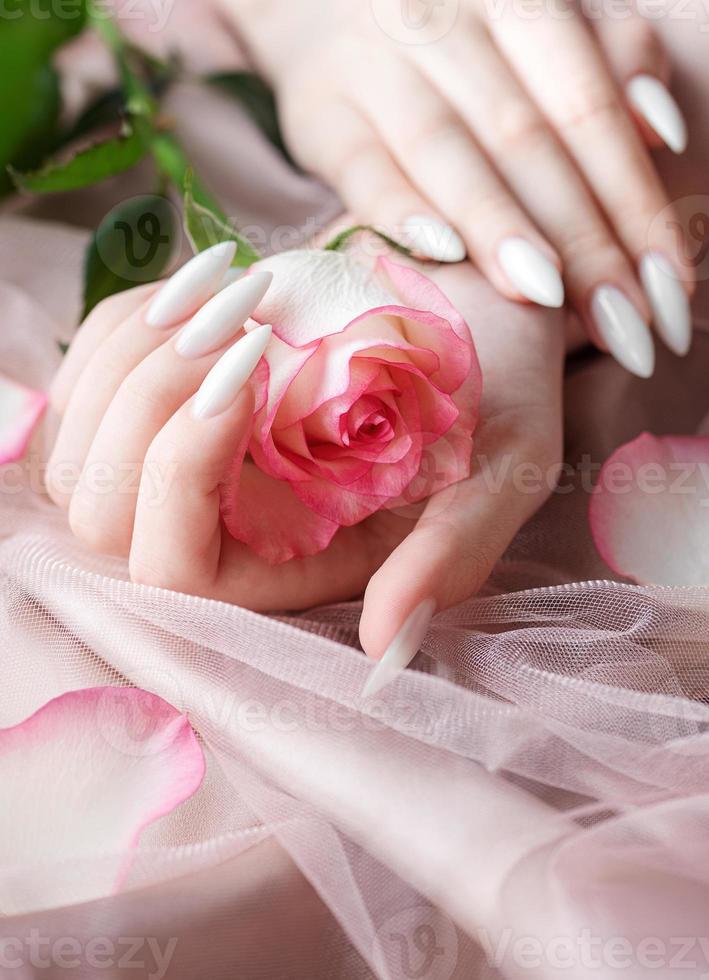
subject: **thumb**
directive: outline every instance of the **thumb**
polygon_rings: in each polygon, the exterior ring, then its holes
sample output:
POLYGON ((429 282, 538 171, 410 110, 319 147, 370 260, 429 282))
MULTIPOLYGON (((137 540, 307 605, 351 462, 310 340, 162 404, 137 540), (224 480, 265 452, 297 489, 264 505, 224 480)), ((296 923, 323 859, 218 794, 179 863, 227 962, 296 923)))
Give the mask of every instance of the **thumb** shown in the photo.
POLYGON ((534 514, 551 492, 557 475, 556 454, 521 445, 514 453, 500 453, 491 459, 479 457, 475 465, 475 476, 438 494, 430 500, 416 527, 373 576, 366 591, 360 625, 360 640, 366 653, 381 663, 366 692, 370 694, 387 682, 415 656, 433 615, 476 594, 522 525, 534 514), (547 467, 534 465, 535 481, 530 479, 530 460, 549 460, 547 467))

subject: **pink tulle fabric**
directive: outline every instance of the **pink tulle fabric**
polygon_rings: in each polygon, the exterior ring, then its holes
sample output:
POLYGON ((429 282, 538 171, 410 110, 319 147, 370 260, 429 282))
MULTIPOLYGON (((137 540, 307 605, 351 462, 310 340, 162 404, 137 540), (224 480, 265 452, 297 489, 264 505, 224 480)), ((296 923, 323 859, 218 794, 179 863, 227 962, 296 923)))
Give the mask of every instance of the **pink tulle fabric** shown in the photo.
MULTIPOLYGON (((701 588, 643 588, 617 581, 593 548, 588 527, 588 472, 640 431, 697 433, 705 413, 709 338, 699 332, 691 357, 684 362, 662 355, 653 385, 634 380, 606 358, 592 355, 570 362, 567 386, 567 447, 573 476, 513 544, 482 595, 436 617, 414 668, 372 703, 358 697, 369 668, 357 646, 358 603, 322 608, 297 617, 262 616, 226 604, 131 585, 122 562, 89 556, 69 535, 63 518, 37 492, 42 443, 52 436, 49 418, 26 466, 0 470, 0 727, 11 726, 63 691, 99 685, 133 684, 155 692, 189 716, 207 756, 207 779, 192 800, 146 830, 134 855, 120 894, 96 891, 116 853, 88 853, 65 868, 62 858, 21 868, 27 914, 3 918, 0 934, 27 946, 34 930, 51 941, 74 936, 84 951, 90 939, 142 937, 143 976, 158 976, 145 939, 172 949, 167 977, 176 978, 455 980, 530 977, 696 977, 708 970, 709 592, 701 588), (74 901, 61 907, 47 902, 44 883, 65 873, 75 881, 74 901)), ((79 213, 76 196, 47 203, 31 204, 33 219, 5 214, 0 225, 1 304, 0 361, 1 370, 35 387, 45 387, 58 362, 57 339, 66 337, 77 316, 81 251, 87 232, 61 224, 62 216, 79 213)), ((196 88, 184 88, 173 98, 182 133, 215 190, 268 229, 334 213, 337 203, 313 182, 288 172, 235 107, 196 88), (208 144, 219 133, 219 153, 208 144)), ((706 80, 689 70, 706 39, 681 22, 667 23, 668 37, 692 82, 680 95, 690 109, 706 80)), ((668 175, 677 197, 701 194, 707 183, 699 156, 668 175)), ((80 199, 86 223, 113 203, 103 190, 80 199)), ((709 148, 707 120, 689 111, 694 149, 709 148)), ((125 976, 121 969, 97 971, 83 959, 72 977, 125 976)), ((66 977, 66 970, 26 964, 22 977, 66 977)), ((118 197, 134 192, 128 178, 110 190, 118 197)), ((0 893, 18 871, 2 867, 0 893)))

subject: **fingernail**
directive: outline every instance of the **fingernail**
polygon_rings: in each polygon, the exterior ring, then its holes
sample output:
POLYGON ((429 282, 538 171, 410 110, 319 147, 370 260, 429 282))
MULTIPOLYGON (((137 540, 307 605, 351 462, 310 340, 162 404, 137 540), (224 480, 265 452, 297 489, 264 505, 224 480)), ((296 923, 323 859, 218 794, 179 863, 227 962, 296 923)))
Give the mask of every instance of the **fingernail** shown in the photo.
POLYGON ((273 277, 271 272, 255 272, 226 287, 209 301, 180 332, 175 343, 175 350, 184 358, 198 358, 217 350, 234 337, 243 326, 245 321, 257 307, 268 290, 273 277))
POLYGON ((655 327, 659 335, 670 349, 679 356, 687 355, 691 344, 692 322, 689 298, 671 263, 664 255, 655 252, 646 254, 642 259, 640 265, 640 277, 653 311, 655 327))
POLYGON ((640 74, 631 79, 627 86, 628 99, 636 110, 671 150, 678 154, 685 151, 688 141, 687 126, 679 106, 666 86, 656 77, 646 74, 640 74))
POLYGON ((261 325, 235 343, 219 360, 206 377, 195 397, 192 409, 193 418, 205 420, 212 418, 227 410, 234 402, 242 389, 253 373, 265 351, 271 337, 272 329, 270 325, 261 325))
POLYGON ((362 695, 365 699, 374 696, 395 679, 411 662, 417 654, 429 628, 436 606, 434 599, 426 599, 412 612, 386 651, 383 657, 373 668, 363 689, 362 695))
POLYGON ((411 216, 404 224, 403 230, 407 245, 420 255, 437 261, 453 263, 461 262, 466 258, 467 252, 464 242, 458 233, 451 227, 445 223, 431 216, 411 216))
POLYGON ((176 325, 198 310, 203 304, 214 295, 233 259, 236 251, 235 242, 222 242, 198 254, 175 273, 162 288, 149 307, 145 318, 148 325, 160 329, 164 329, 176 325))
POLYGON ((631 372, 643 378, 648 378, 653 374, 655 357, 653 340, 649 329, 638 311, 622 291, 613 286, 603 285, 596 289, 592 299, 591 310, 597 328, 611 353, 621 365, 631 372))
POLYGON ((503 269, 513 284, 525 297, 538 304, 546 307, 559 308, 564 304, 564 285, 558 269, 538 248, 523 238, 509 238, 502 242, 498 251, 498 258, 503 269))

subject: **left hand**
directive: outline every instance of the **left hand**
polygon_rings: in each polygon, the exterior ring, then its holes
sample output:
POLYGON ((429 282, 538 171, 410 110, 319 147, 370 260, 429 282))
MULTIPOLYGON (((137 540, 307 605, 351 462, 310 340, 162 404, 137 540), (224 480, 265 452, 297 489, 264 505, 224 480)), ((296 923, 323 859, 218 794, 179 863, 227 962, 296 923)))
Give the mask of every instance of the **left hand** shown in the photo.
POLYGON ((431 275, 475 328, 475 339, 484 379, 484 392, 470 478, 431 497, 415 517, 382 510, 357 526, 341 529, 325 552, 272 567, 228 534, 220 516, 219 487, 232 464, 236 447, 248 436, 253 409, 252 395, 247 387, 228 411, 207 420, 196 420, 189 411, 194 394, 224 349, 195 360, 180 359, 173 346, 174 331, 159 331, 145 324, 145 314, 156 287, 142 287, 104 301, 81 328, 52 387, 51 404, 63 418, 46 477, 51 497, 68 512, 73 533, 94 550, 128 557, 132 581, 233 603, 256 610, 301 609, 365 594, 360 637, 368 655, 379 658, 414 608, 430 597, 439 611, 477 593, 514 536, 550 494, 561 455, 564 342, 561 315, 506 302, 468 263, 433 270, 431 275))

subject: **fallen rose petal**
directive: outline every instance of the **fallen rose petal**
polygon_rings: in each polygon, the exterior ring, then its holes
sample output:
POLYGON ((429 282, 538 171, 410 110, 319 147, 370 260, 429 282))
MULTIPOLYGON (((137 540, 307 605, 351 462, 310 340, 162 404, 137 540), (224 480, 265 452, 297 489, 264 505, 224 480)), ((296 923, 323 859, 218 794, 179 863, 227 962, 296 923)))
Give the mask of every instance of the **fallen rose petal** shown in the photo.
POLYGON ((645 433, 633 441, 620 447, 603 465, 590 505, 590 526, 597 549, 608 565, 619 574, 640 583, 667 585, 709 585, 709 438, 676 436, 658 437, 645 433))
POLYGON ((128 868, 125 855, 137 846, 143 830, 193 795, 202 782, 205 770, 204 754, 186 717, 157 696, 137 689, 104 687, 67 693, 47 703, 22 723, 0 731, 0 784, 4 803, 0 811, 0 867, 46 868, 46 875, 31 876, 35 888, 41 888, 41 895, 21 893, 3 878, 0 884, 0 912, 5 914, 27 908, 87 899, 82 883, 71 880, 70 864, 82 858, 116 854, 116 862, 106 862, 106 880, 91 885, 106 895, 115 891, 128 868))
POLYGON ((33 432, 46 407, 47 399, 43 393, 28 388, 0 374, 0 465, 17 461, 24 456, 33 432))

